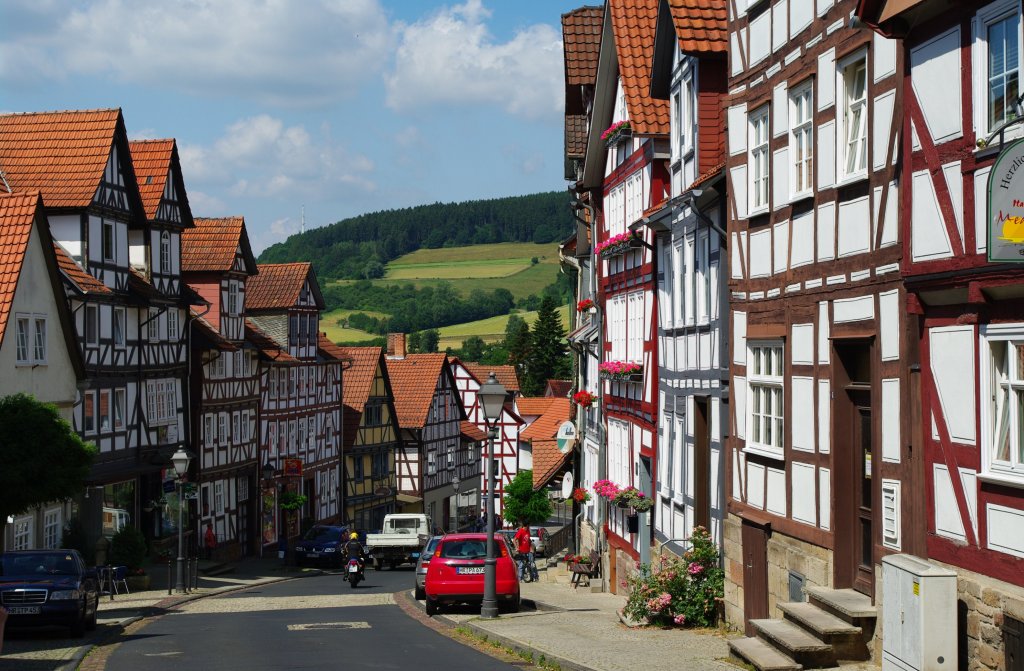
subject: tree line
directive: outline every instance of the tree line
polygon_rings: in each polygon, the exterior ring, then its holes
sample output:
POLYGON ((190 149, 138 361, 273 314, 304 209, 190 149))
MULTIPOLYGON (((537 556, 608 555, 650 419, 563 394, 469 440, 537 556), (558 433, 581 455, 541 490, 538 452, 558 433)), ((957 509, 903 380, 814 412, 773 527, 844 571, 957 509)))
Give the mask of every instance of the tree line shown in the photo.
POLYGON ((549 192, 538 194, 454 203, 441 203, 368 213, 342 220, 330 225, 297 234, 264 250, 258 259, 262 263, 272 263, 309 260, 320 279, 371 279, 383 277, 385 263, 421 248, 435 248, 506 242, 550 243, 562 240, 573 231, 567 192, 549 192))

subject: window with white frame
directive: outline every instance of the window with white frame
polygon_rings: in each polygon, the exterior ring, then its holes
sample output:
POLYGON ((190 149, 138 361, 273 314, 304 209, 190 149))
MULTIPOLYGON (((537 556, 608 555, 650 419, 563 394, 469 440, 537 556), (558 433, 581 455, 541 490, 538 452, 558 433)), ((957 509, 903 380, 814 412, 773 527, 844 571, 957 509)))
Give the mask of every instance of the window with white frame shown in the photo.
POLYGON ((674 310, 674 321, 676 327, 684 325, 685 321, 684 311, 687 303, 684 291, 684 277, 686 270, 686 261, 683 238, 679 238, 674 241, 672 252, 672 258, 673 274, 671 291, 673 292, 674 310))
POLYGON ((31 516, 16 517, 14 523, 13 545, 12 550, 26 550, 34 547, 33 536, 33 521, 31 516))
POLYGON ((165 274, 171 274, 171 262, 170 237, 169 232, 165 231, 160 234, 160 267, 159 272, 165 274))
POLYGON ((29 316, 25 315, 18 315, 16 318, 16 363, 20 365, 31 365, 30 351, 31 329, 31 320, 29 316))
POLYGON ((227 314, 234 316, 239 314, 239 295, 240 283, 236 280, 230 280, 228 284, 227 314))
POLYGON ((223 481, 219 480, 214 482, 214 513, 220 515, 224 513, 224 485, 223 481))
POLYGON ((1016 101, 1019 95, 1019 75, 1021 68, 1021 27, 1019 2, 1002 0, 990 4, 979 10, 976 23, 975 74, 978 91, 976 99, 979 135, 987 135, 1007 121, 1017 117, 1016 101))
POLYGON ((750 188, 748 214, 756 214, 767 210, 769 206, 769 189, 770 159, 769 140, 770 136, 769 125, 769 106, 765 105, 750 114, 748 118, 749 140, 748 170, 750 177, 750 188))
POLYGON ((813 187, 813 87, 811 80, 791 89, 789 96, 789 117, 790 121, 789 142, 789 155, 791 159, 791 174, 790 178, 791 196, 795 198, 811 194, 813 187))
POLYGON ((629 441, 630 425, 620 420, 608 419, 608 478, 622 487, 632 484, 630 469, 631 460, 630 455, 629 441))
POLYGON ((316 417, 309 417, 307 421, 308 423, 308 441, 307 446, 309 450, 315 449, 316 429, 316 417))
POLYGON ((641 290, 627 295, 627 316, 628 320, 627 337, 627 347, 626 360, 643 363, 643 349, 645 330, 645 315, 644 294, 641 290))
POLYGON ((844 180, 866 174, 867 160, 867 64, 865 54, 862 53, 843 62, 840 69, 843 132, 841 138, 840 155, 840 174, 844 180))
POLYGON ((232 436, 229 432, 228 413, 218 413, 217 419, 218 425, 218 433, 220 440, 220 444, 226 446, 232 444, 232 436))
POLYGON ((99 426, 101 431, 106 432, 111 429, 112 412, 111 403, 111 390, 102 390, 99 394, 99 426))
POLYGON ((95 432, 96 428, 95 420, 96 406, 96 392, 91 390, 85 392, 83 396, 83 431, 88 434, 95 432))
POLYGON ((36 365, 45 365, 47 362, 47 318, 43 315, 32 315, 33 328, 32 329, 33 341, 32 362, 36 365))
POLYGON ((225 353, 218 351, 214 351, 214 357, 209 363, 209 375, 211 379, 222 379, 226 377, 226 370, 225 353))
POLYGON ((627 322, 626 295, 619 294, 608 300, 609 324, 609 340, 611 344, 611 359, 618 361, 625 360, 627 355, 627 322))
POLYGON ((694 89, 692 73, 687 73, 682 81, 682 93, 680 101, 679 124, 679 133, 681 137, 681 149, 684 157, 694 150, 696 132, 694 94, 694 89))
POLYGON ((216 445, 216 430, 212 414, 206 414, 204 417, 204 437, 206 445, 216 445))
POLYGON ((670 111, 671 145, 672 162, 674 163, 680 160, 682 156, 682 137, 684 134, 683 126, 681 122, 682 108, 682 95, 680 89, 674 89, 671 95, 670 111))
POLYGON ((125 308, 115 307, 113 310, 113 343, 116 348, 124 348, 126 344, 127 314, 125 308))
POLYGON ((624 233, 626 229, 625 216, 625 184, 620 184, 610 190, 606 201, 605 214, 606 226, 610 237, 624 233))
POLYGON ((288 443, 288 454, 292 456, 296 455, 297 437, 297 429, 295 420, 289 421, 288 443))
POLYGON ((239 443, 241 440, 241 416, 239 412, 234 412, 231 417, 232 419, 232 437, 235 444, 239 443))
POLYGON ((113 221, 102 221, 102 248, 103 260, 108 261, 113 261, 115 257, 115 234, 113 221))
POLYGON ((428 475, 433 475, 437 473, 437 456, 435 451, 431 450, 427 452, 427 467, 426 465, 428 475))
POLYGON ((160 335, 159 320, 160 322, 160 308, 150 307, 148 313, 147 325, 148 339, 151 342, 155 342, 159 341, 160 335))
POLYGON ((639 170, 626 179, 625 185, 625 196, 626 200, 625 223, 627 227, 637 221, 643 216, 645 201, 643 185, 643 171, 639 170))
POLYGON ((123 430, 125 425, 126 401, 126 389, 122 388, 114 390, 114 402, 113 406, 114 420, 114 426, 115 430, 123 430))
POLYGON ((179 316, 177 309, 172 308, 167 311, 167 337, 172 342, 176 342, 179 338, 178 318, 179 316))
POLYGON ((748 343, 747 373, 748 377, 748 410, 747 449, 781 458, 783 454, 784 418, 784 348, 781 340, 773 341, 754 341, 748 343))
POLYGON ((987 474, 1024 482, 1024 330, 1016 333, 1000 334, 988 339, 989 360, 987 366, 992 402, 986 409, 989 441, 983 457, 983 471, 987 474))
POLYGON ((148 380, 146 384, 148 419, 150 426, 173 424, 176 420, 177 413, 176 392, 175 380, 148 380))
POLYGON ((696 319, 698 324, 707 324, 710 318, 710 290, 711 286, 710 275, 710 239, 708 230, 701 230, 695 238, 694 260, 695 280, 696 285, 694 294, 696 319))
POLYGON ((87 346, 94 347, 98 345, 99 337, 98 306, 92 305, 85 306, 84 323, 84 328, 85 342, 87 346))
POLYGON ((62 517, 60 508, 54 508, 44 512, 43 523, 43 547, 49 549, 59 548, 61 543, 61 537, 62 517))

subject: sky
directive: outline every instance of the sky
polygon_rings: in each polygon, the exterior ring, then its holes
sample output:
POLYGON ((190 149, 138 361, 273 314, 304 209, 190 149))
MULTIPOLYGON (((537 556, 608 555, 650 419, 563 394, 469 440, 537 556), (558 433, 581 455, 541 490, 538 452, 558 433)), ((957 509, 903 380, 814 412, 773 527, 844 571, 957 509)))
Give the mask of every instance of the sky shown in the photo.
POLYGON ((563 189, 563 114, 564 84, 560 14, 595 0, 466 0, 462 3, 433 0, 4 0, 0 15, 0 112, 122 108, 130 139, 176 138, 193 216, 243 215, 255 253, 299 230, 304 209, 307 230, 363 213, 437 202, 455 202, 563 189))

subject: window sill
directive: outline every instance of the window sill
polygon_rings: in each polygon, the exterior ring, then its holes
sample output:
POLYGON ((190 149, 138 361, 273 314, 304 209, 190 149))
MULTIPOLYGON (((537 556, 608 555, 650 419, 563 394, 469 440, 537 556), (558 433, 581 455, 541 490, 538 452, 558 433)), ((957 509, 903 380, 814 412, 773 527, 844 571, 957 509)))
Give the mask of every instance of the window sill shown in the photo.
POLYGON ((747 215, 747 220, 762 215, 769 214, 770 208, 766 205, 764 206, 760 206, 757 208, 748 210, 747 215))
POLYGON ((740 450, 744 453, 774 460, 784 464, 785 461, 784 452, 772 450, 754 445, 748 445, 740 450))
POLYGON ((1012 487, 1022 489, 1024 489, 1024 475, 1016 476, 1004 473, 989 471, 986 472, 980 473, 976 476, 979 481, 986 483, 1012 487))
POLYGON ((834 188, 842 188, 864 181, 868 181, 868 174, 866 170, 864 171, 860 171, 851 175, 844 176, 842 179, 837 180, 834 188))
POLYGON ((809 200, 813 199, 815 195, 813 189, 808 191, 796 194, 792 194, 790 197, 789 204, 792 205, 798 203, 802 201, 809 200))

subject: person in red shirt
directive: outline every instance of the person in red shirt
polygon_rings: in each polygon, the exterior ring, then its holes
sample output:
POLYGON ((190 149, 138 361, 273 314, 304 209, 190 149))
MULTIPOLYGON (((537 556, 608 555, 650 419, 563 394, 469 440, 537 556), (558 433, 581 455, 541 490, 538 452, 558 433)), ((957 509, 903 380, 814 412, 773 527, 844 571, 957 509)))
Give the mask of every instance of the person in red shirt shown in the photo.
POLYGON ((522 521, 514 536, 516 542, 519 568, 519 576, 520 580, 526 580, 526 575, 528 570, 530 580, 537 581, 539 577, 534 560, 534 550, 528 526, 522 521))

